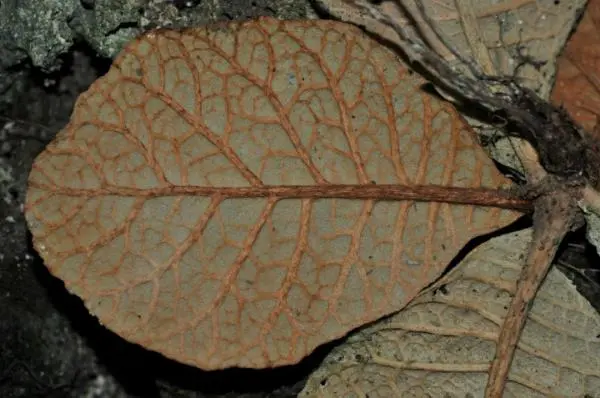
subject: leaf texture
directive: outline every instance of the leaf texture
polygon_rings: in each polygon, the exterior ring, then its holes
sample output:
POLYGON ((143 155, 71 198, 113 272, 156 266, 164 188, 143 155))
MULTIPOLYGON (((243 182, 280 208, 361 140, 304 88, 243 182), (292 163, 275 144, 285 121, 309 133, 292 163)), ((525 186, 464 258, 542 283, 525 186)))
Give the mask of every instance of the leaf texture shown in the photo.
MULTIPOLYGON (((589 132, 594 132, 597 127, 600 113, 600 0, 589 0, 585 11, 575 31, 569 40, 558 60, 558 69, 555 86, 552 93, 552 100, 555 104, 564 106, 571 116, 589 132)), ((600 139, 600 135, 597 131, 595 135, 600 139)))
MULTIPOLYGON (((488 367, 495 354, 495 342, 521 270, 522 258, 526 255, 531 237, 530 229, 492 239, 470 253, 460 265, 398 313, 350 336, 345 343, 332 351, 318 370, 311 375, 300 397, 479 397, 484 396, 488 367)), ((600 397, 600 316, 562 273, 553 268, 546 278, 530 312, 512 366, 504 397, 532 398, 555 397, 600 397)))
POLYGON ((296 363, 320 345, 403 307, 425 286, 433 281, 469 239, 515 220, 519 213, 501 209, 434 203, 296 195, 303 186, 326 194, 342 183, 371 187, 381 184, 435 184, 462 187, 498 187, 506 183, 452 107, 421 91, 422 79, 408 71, 395 55, 353 26, 333 21, 283 21, 266 18, 178 31, 162 30, 148 33, 128 45, 108 72, 78 99, 70 122, 36 160, 29 178, 26 213, 35 246, 48 266, 105 326, 125 338, 181 362, 209 370, 234 366, 258 368, 296 363))

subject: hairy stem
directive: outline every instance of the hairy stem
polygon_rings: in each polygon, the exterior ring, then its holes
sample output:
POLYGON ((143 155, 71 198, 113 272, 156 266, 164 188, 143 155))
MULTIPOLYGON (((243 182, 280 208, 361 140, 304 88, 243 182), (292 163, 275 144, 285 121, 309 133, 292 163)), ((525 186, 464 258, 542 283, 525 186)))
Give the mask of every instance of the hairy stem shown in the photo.
POLYGON ((559 245, 562 240, 572 227, 574 223, 573 209, 571 198, 568 192, 559 192, 551 195, 543 196, 536 200, 533 221, 533 238, 530 245, 528 257, 517 286, 516 292, 513 298, 500 332, 496 349, 496 354, 491 366, 485 393, 485 398, 501 398, 517 345, 528 314, 530 306, 551 265, 559 245))

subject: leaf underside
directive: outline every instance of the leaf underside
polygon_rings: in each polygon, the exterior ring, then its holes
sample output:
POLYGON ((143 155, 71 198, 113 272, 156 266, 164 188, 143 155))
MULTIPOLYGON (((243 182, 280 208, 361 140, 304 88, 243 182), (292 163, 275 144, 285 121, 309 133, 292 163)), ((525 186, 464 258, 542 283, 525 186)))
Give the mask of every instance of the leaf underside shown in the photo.
POLYGON ((405 306, 424 287, 437 278, 449 262, 471 238, 512 222, 519 214, 513 211, 465 205, 404 201, 233 195, 236 189, 294 186, 318 186, 326 190, 334 184, 443 185, 470 188, 498 188, 506 183, 452 107, 419 90, 424 80, 408 71, 395 55, 351 25, 330 21, 282 21, 266 18, 242 23, 235 22, 179 31, 163 30, 150 32, 127 45, 108 72, 78 99, 70 122, 36 160, 30 175, 25 212, 35 246, 47 265, 105 326, 126 339, 181 362, 209 370, 235 366, 257 368, 294 364, 320 345, 405 306))

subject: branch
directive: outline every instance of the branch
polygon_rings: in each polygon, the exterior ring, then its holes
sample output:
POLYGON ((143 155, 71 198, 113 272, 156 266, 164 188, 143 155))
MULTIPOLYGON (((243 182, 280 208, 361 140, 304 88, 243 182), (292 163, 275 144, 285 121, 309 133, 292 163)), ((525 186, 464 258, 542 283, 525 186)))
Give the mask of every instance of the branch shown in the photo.
POLYGON ((495 357, 490 368, 485 394, 486 398, 494 398, 501 397, 505 386, 512 361, 520 335, 526 320, 529 308, 553 261, 559 244, 574 225, 574 216, 576 209, 573 205, 571 195, 567 192, 561 192, 557 194, 541 196, 537 201, 533 219, 533 238, 529 248, 529 254, 518 283, 515 295, 512 300, 499 334, 495 357))

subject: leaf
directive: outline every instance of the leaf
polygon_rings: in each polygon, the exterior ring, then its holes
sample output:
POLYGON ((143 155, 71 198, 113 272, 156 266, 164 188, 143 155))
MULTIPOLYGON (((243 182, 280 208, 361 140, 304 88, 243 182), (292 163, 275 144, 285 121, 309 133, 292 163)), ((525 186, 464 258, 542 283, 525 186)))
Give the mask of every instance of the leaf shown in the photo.
MULTIPOLYGON (((300 397, 403 397, 446 397, 483 396, 490 362, 493 358, 499 329, 513 294, 531 238, 531 230, 525 230, 495 238, 473 250, 460 265, 398 313, 350 336, 345 343, 332 351, 318 370, 311 375, 300 397)), ((600 389, 600 316, 562 273, 553 268, 538 293, 519 343, 505 392, 505 397, 598 397, 600 389)))
POLYGON ((407 188, 432 184, 469 188, 497 188, 506 183, 452 107, 419 90, 424 80, 408 71, 392 52, 373 41, 354 26, 330 21, 282 21, 266 18, 178 31, 152 31, 129 44, 108 72, 78 99, 70 122, 36 160, 30 176, 25 214, 37 249, 47 265, 105 326, 128 340, 176 360, 208 370, 235 366, 258 368, 295 363, 322 344, 403 307, 438 276, 469 239, 515 220, 519 213, 493 208, 412 201, 394 201, 376 195, 363 199, 341 198, 339 184, 353 184, 349 193, 389 189, 379 184, 398 184, 407 188))
POLYGON ((586 9, 575 31, 569 40, 558 60, 558 68, 555 85, 551 97, 553 103, 564 106, 571 116, 587 131, 591 133, 595 131, 600 113, 600 54, 599 50, 600 40, 600 32, 598 28, 600 21, 600 0, 589 0, 586 9))

